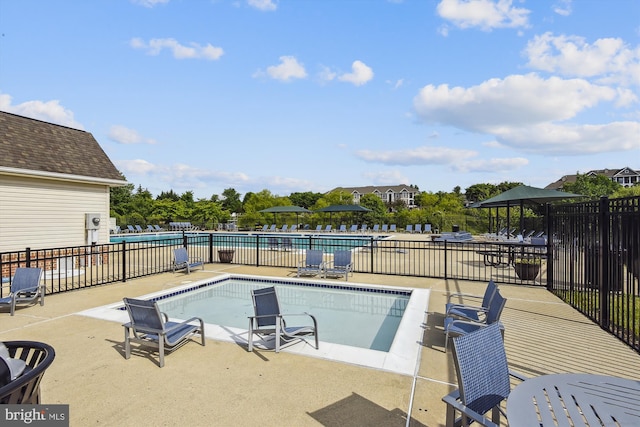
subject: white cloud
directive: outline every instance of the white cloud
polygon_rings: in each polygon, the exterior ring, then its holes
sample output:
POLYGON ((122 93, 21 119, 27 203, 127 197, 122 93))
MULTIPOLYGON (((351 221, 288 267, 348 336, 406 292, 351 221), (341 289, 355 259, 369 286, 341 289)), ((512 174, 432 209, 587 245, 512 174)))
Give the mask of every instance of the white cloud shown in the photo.
POLYGON ((277 3, 272 0, 248 0, 248 4, 252 7, 262 11, 273 11, 277 9, 277 3))
POLYGON ((379 151, 367 150, 360 150, 355 152, 355 156, 367 162, 391 165, 401 165, 405 166, 416 165, 443 164, 447 164, 476 156, 478 152, 470 150, 453 149, 445 147, 420 146, 412 149, 379 151))
POLYGON ((365 172, 362 177, 364 178, 373 185, 396 185, 399 183, 410 182, 410 179, 399 171, 397 170, 392 170, 388 171, 379 171, 365 172))
POLYGON ((137 131, 125 127, 120 125, 112 125, 107 136, 114 141, 123 144, 154 144, 157 142, 155 140, 147 138, 143 138, 137 131))
POLYGON ((565 16, 569 16, 572 12, 572 0, 558 0, 557 3, 552 6, 554 12, 560 15, 565 16))
MULTIPOLYGON (((442 18, 450 21, 458 27, 463 29, 477 27, 485 31, 490 31, 495 28, 509 28, 528 27, 528 16, 530 12, 528 9, 513 7, 511 0, 442 0, 437 7, 437 12, 442 18)), ((440 33, 444 32, 441 28, 440 33)))
POLYGON ((273 79, 283 81, 289 81, 293 79, 303 79, 308 77, 303 64, 299 63, 295 57, 291 56, 281 56, 279 65, 267 67, 267 75, 273 79))
MULTIPOLYGON (((582 112, 603 102, 621 100, 620 92, 610 87, 592 84, 582 79, 565 80, 555 77, 544 79, 535 74, 509 76, 504 79, 492 79, 469 88, 427 85, 414 99, 414 107, 419 117, 425 122, 452 126, 468 131, 493 135, 500 144, 529 152, 561 154, 565 155, 632 150, 640 148, 640 123, 631 121, 600 124, 579 124, 567 122, 582 112)), ((633 96, 623 91, 626 96, 633 96)))
POLYGON ((325 66, 321 66, 321 70, 318 74, 318 79, 322 82, 328 82, 333 80, 337 77, 337 73, 334 71, 329 67, 325 66))
POLYGON ((397 89, 403 86, 404 82, 404 79, 399 79, 395 81, 388 80, 385 82, 393 87, 393 89, 397 89))
POLYGON ((482 159, 468 161, 456 162, 451 164, 453 170, 460 173, 478 172, 487 173, 502 173, 516 170, 529 164, 529 162, 526 158, 518 157, 513 158, 495 158, 486 160, 482 159))
POLYGON ((15 105, 12 105, 12 96, 5 94, 0 94, 0 110, 11 113, 77 129, 84 130, 83 126, 74 119, 74 113, 60 105, 59 100, 44 101, 34 100, 15 105))
POLYGON ((338 80, 351 83, 357 86, 360 86, 364 84, 373 79, 374 74, 372 69, 362 62, 357 60, 352 63, 352 72, 343 74, 337 78, 338 80))
POLYGON ((151 39, 148 43, 139 38, 134 38, 130 40, 130 46, 135 49, 141 49, 146 50, 148 55, 158 55, 164 49, 170 49, 175 59, 195 59, 218 60, 224 53, 224 49, 208 44, 202 46, 196 43, 192 42, 187 46, 181 44, 174 39, 170 38, 158 39, 151 39))
POLYGON ((527 45, 524 52, 528 60, 528 66, 537 69, 566 76, 589 77, 600 77, 602 82, 620 82, 618 83, 640 85, 640 47, 630 48, 621 38, 604 38, 596 40, 593 44, 587 43, 583 37, 562 35, 556 36, 548 32, 541 35, 535 36, 527 45))
POLYGON ((169 2, 171 0, 131 0, 132 3, 140 5, 148 8, 152 8, 159 4, 164 4, 169 2))

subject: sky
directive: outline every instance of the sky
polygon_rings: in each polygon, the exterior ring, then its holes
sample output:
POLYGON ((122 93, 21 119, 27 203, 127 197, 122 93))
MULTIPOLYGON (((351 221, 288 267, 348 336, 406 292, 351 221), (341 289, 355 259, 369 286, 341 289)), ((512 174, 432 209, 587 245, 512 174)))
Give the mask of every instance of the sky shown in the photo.
POLYGON ((424 192, 450 191, 481 183, 519 182, 542 188, 565 175, 599 169, 640 168, 640 0, 37 0, 0 0, 0 110, 90 132, 130 183, 148 189, 155 197, 163 191, 192 192, 196 198, 209 198, 231 187, 241 194, 267 189, 274 195, 287 196, 293 192, 327 192, 337 187, 415 185, 424 192))

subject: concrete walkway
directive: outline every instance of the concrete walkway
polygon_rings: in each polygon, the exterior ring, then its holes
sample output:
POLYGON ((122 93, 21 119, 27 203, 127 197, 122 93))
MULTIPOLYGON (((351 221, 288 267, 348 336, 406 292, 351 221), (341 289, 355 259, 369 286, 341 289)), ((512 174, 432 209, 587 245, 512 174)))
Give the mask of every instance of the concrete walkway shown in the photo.
MULTIPOLYGON (((80 311, 119 301, 125 296, 138 296, 228 272, 283 277, 295 275, 291 269, 240 266, 225 264, 207 264, 205 270, 186 275, 182 273, 168 273, 120 283, 47 296, 45 306, 18 307, 15 317, 0 312, 0 340, 32 340, 46 342, 55 348, 57 357, 44 376, 41 387, 43 403, 70 404, 70 426, 137 426, 226 426, 249 425, 278 426, 405 426, 409 415, 411 426, 443 426, 445 406, 440 399, 455 387, 456 382, 451 353, 444 353, 443 310, 447 295, 452 292, 483 293, 485 283, 392 276, 355 274, 351 282, 431 289, 422 345, 420 362, 415 377, 287 353, 259 352, 248 353, 244 347, 231 343, 208 340, 205 348, 193 341, 166 357, 165 368, 158 368, 156 354, 136 351, 128 361, 123 358, 123 329, 121 324, 77 315, 80 311)), ((503 316, 506 332, 505 340, 511 368, 532 376, 560 372, 589 372, 639 379, 640 356, 542 288, 501 285, 501 291, 508 300, 503 316)))

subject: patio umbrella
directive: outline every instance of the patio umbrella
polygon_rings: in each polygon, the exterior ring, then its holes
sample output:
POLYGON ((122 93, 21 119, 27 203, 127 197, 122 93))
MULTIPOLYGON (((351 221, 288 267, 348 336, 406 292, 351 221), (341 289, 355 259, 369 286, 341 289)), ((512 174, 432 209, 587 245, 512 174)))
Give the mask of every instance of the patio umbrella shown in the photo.
POLYGON ((576 194, 555 190, 544 189, 522 185, 513 188, 491 198, 473 204, 469 207, 476 208, 507 207, 508 223, 508 227, 510 226, 509 221, 509 208, 512 206, 520 206, 520 230, 524 229, 523 214, 523 207, 525 203, 537 205, 569 198, 584 197, 583 195, 576 194))
POLYGON ((330 212, 330 221, 332 221, 332 212, 354 212, 358 213, 369 212, 372 210, 360 205, 355 205, 332 205, 316 210, 315 212, 330 212))
POLYGON ((310 213, 311 211, 303 207, 297 206, 274 206, 258 211, 261 213, 273 213, 274 217, 274 223, 276 223, 276 213, 296 213, 296 223, 299 223, 299 213, 310 213))

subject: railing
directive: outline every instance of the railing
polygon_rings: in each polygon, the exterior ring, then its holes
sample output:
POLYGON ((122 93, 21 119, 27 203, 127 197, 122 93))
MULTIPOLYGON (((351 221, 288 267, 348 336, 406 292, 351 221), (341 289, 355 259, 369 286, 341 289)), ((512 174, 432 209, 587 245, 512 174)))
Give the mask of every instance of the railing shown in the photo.
POLYGON ((640 197, 612 199, 603 198, 599 201, 549 207, 550 226, 553 238, 551 250, 554 259, 549 268, 549 289, 565 301, 636 350, 640 351, 640 197))
POLYGON ((363 273, 486 281, 492 279, 501 283, 518 283, 546 285, 546 247, 494 242, 433 242, 427 234, 418 240, 391 239, 379 238, 369 235, 346 237, 334 234, 300 235, 238 234, 224 233, 188 233, 180 237, 163 237, 159 234, 157 240, 94 245, 8 252, 0 254, 0 268, 3 280, 0 290, 0 297, 8 295, 10 287, 10 279, 17 267, 42 267, 45 272, 43 280, 48 294, 112 283, 169 271, 173 269, 173 249, 185 246, 192 257, 200 257, 208 263, 229 262, 236 264, 290 268, 293 273, 304 259, 307 248, 324 250, 326 262, 331 260, 335 250, 352 250, 353 271, 363 273), (519 278, 514 267, 515 261, 521 258, 535 259, 540 271, 532 280, 519 278))

